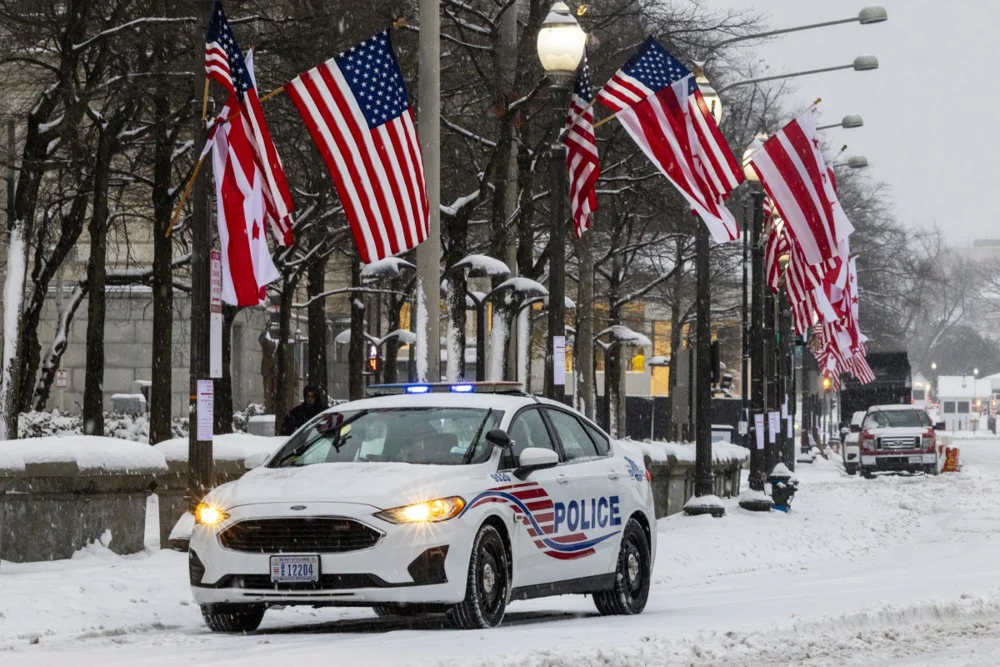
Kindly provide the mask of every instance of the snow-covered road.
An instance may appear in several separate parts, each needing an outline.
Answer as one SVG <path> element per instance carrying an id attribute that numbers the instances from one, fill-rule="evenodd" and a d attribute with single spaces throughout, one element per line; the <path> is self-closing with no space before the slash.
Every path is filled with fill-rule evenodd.
<path id="1" fill-rule="evenodd" d="M 800 489 L 791 514 L 752 515 L 732 506 L 724 519 L 673 517 L 659 522 L 660 539 L 654 586 L 646 613 L 634 618 L 597 617 L 589 598 L 567 597 L 512 604 L 505 627 L 488 633 L 444 630 L 438 620 L 411 623 L 374 617 L 366 610 L 285 610 L 269 612 L 260 631 L 247 637 L 209 634 L 188 594 L 185 555 L 163 550 L 121 559 L 97 545 L 70 561 L 24 565 L 4 563 L 0 569 L 0 665 L 148 666 L 161 665 L 439 665 L 535 667 L 701 664 L 993 665 L 1000 653 L 1000 519 L 1000 441 L 977 440 L 962 443 L 963 473 L 938 477 L 861 479 L 844 477 L 832 461 L 799 466 Z"/>

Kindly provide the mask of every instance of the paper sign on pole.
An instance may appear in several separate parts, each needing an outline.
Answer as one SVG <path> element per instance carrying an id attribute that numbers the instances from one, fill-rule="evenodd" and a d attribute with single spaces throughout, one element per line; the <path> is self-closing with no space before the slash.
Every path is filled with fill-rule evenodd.
<path id="1" fill-rule="evenodd" d="M 223 374 L 222 363 L 222 332 L 223 324 L 221 292 L 222 288 L 222 276 L 221 251 L 212 250 L 210 260 L 211 270 L 210 293 L 210 337 L 209 372 L 210 378 L 221 378 Z"/>
<path id="2" fill-rule="evenodd" d="M 770 411 L 768 414 L 768 423 L 769 441 L 772 445 L 776 443 L 776 437 L 780 430 L 780 421 L 779 423 L 780 416 L 778 411 Z"/>
<path id="3" fill-rule="evenodd" d="M 738 435 L 747 435 L 748 431 L 748 422 L 744 420 L 740 420 L 738 424 Z"/>
<path id="4" fill-rule="evenodd" d="M 197 441 L 212 441 L 214 420 L 214 382 L 210 379 L 199 379 L 197 382 L 197 399 L 196 403 L 197 417 Z"/>
<path id="5" fill-rule="evenodd" d="M 794 438 L 794 419 L 787 419 L 787 438 Z"/>
<path id="6" fill-rule="evenodd" d="M 566 357 L 565 336 L 553 336 L 553 384 L 557 386 L 566 384 Z"/>
<path id="7" fill-rule="evenodd" d="M 754 414 L 754 424 L 757 449 L 762 451 L 765 447 L 764 420 L 764 414 Z"/>
<path id="8" fill-rule="evenodd" d="M 786 394 L 784 401 L 781 406 L 781 419 L 788 419 L 788 398 Z"/>

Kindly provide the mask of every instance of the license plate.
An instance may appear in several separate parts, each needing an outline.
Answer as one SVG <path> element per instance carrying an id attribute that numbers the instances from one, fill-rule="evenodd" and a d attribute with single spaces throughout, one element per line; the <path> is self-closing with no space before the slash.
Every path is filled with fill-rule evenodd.
<path id="1" fill-rule="evenodd" d="M 305 556 L 272 556 L 270 560 L 271 582 L 315 582 L 319 580 L 320 566 L 320 557 L 316 555 L 309 555 Z"/>
<path id="2" fill-rule="evenodd" d="M 909 459 L 909 463 L 912 464 L 920 464 L 924 461 L 923 460 L 922 456 L 910 456 Z"/>

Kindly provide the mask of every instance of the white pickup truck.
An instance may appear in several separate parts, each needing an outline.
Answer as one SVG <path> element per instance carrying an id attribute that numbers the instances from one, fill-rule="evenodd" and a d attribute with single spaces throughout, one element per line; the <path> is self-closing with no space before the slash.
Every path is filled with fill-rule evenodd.
<path id="1" fill-rule="evenodd" d="M 877 472 L 924 472 L 936 475 L 939 471 L 939 455 L 935 426 L 926 412 L 911 405 L 891 405 L 873 406 L 868 409 L 862 423 L 859 438 L 860 470 L 863 477 L 870 478 Z"/>

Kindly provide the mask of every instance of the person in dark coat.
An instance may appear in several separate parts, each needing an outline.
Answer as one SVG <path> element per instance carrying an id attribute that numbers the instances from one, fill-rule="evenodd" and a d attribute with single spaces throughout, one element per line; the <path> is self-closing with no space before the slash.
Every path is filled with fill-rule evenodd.
<path id="1" fill-rule="evenodd" d="M 324 410 L 326 406 L 322 399 L 323 393 L 320 388 L 314 385 L 305 385 L 303 392 L 303 402 L 287 413 L 282 424 L 280 435 L 287 436 L 291 435 L 302 426 Z"/>

